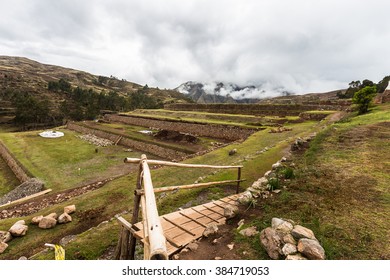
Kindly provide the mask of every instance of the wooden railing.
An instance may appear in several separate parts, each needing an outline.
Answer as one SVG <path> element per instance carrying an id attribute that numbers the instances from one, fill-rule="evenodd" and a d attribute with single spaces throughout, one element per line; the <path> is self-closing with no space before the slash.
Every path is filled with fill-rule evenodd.
<path id="1" fill-rule="evenodd" d="M 135 230 L 132 225 L 138 222 L 139 216 L 139 207 L 141 206 L 144 235 L 144 259 L 153 260 L 168 260 L 166 245 L 166 239 L 164 235 L 157 209 L 156 201 L 154 193 L 184 189 L 188 189 L 204 187 L 220 184 L 236 183 L 236 192 L 238 193 L 240 182 L 245 181 L 241 179 L 241 170 L 242 166 L 220 166 L 196 164 L 186 164 L 155 160 L 148 160 L 146 155 L 142 155 L 140 159 L 136 158 L 126 158 L 123 162 L 128 163 L 139 164 L 139 167 L 135 192 L 133 210 L 131 223 L 127 222 L 123 217 L 117 217 L 122 226 L 121 234 L 118 243 L 115 254 L 115 259 L 134 259 L 135 255 L 135 251 L 136 239 L 134 235 Z M 190 168 L 236 169 L 238 170 L 237 180 L 229 180 L 185 185 L 154 188 L 148 164 L 179 167 Z"/>

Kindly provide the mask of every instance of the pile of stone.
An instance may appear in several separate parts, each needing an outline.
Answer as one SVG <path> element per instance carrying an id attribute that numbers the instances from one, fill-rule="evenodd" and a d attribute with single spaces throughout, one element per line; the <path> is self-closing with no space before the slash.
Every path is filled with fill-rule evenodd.
<path id="1" fill-rule="evenodd" d="M 24 220 L 20 220 L 13 224 L 8 231 L 0 231 L 0 254 L 4 252 L 8 247 L 8 243 L 15 237 L 21 237 L 26 235 L 28 228 Z"/>
<path id="2" fill-rule="evenodd" d="M 308 148 L 311 141 L 316 135 L 316 133 L 314 133 L 309 136 L 303 139 L 300 137 L 297 138 L 291 145 L 290 150 L 293 151 L 297 151 L 304 150 Z"/>
<path id="3" fill-rule="evenodd" d="M 68 223 L 72 221 L 72 217 L 69 215 L 76 211 L 76 205 L 70 205 L 65 207 L 64 208 L 64 212 L 59 217 L 56 213 L 52 213 L 46 216 L 37 216 L 32 218 L 31 223 L 32 224 L 38 225 L 38 227 L 43 229 L 47 229 L 55 227 L 57 223 L 60 224 Z M 0 231 L 0 254 L 4 252 L 8 247 L 8 243 L 15 237 L 22 237 L 26 235 L 28 230 L 28 226 L 26 224 L 25 220 L 19 220 L 13 225 L 11 227 L 8 231 Z"/>
<path id="4" fill-rule="evenodd" d="M 284 168 L 287 167 L 286 164 L 289 160 L 285 157 L 282 157 L 279 161 L 272 165 L 272 169 L 266 172 L 265 172 L 264 176 L 260 178 L 256 181 L 244 192 L 239 196 L 238 201 L 242 204 L 246 205 L 255 199 L 260 198 L 266 199 L 272 195 L 272 193 L 279 193 L 282 189 L 273 189 L 270 183 L 270 179 L 275 179 L 279 176 L 280 177 L 279 171 Z M 282 177 L 278 179 L 283 179 Z"/>
<path id="5" fill-rule="evenodd" d="M 68 223 L 72 221 L 72 217 L 69 215 L 76 211 L 76 206 L 74 205 L 71 205 L 64 207 L 64 212 L 60 215 L 58 217 L 57 213 L 50 213 L 49 215 L 45 216 L 42 215 L 40 216 L 33 217 L 31 223 L 37 225 L 38 225 L 39 228 L 44 229 L 49 229 L 54 228 L 57 224 L 63 224 Z"/>
<path id="6" fill-rule="evenodd" d="M 325 260 L 325 251 L 311 230 L 305 227 L 295 224 L 295 221 L 276 218 L 272 218 L 272 227 L 267 227 L 260 232 L 260 241 L 270 258 L 275 259 L 285 258 L 287 260 Z"/>
<path id="7" fill-rule="evenodd" d="M 114 142 L 110 140 L 102 138 L 100 138 L 92 134 L 86 134 L 84 135 L 80 135 L 76 137 L 80 137 L 79 138 L 90 143 L 97 146 L 104 147 L 109 146 L 114 144 Z"/>

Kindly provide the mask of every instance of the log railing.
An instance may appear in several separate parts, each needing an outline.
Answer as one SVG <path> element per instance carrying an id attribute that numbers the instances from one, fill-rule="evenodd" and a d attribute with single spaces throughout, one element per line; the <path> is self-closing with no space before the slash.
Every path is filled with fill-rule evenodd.
<path id="1" fill-rule="evenodd" d="M 118 220 L 122 226 L 121 234 L 118 243 L 115 254 L 115 259 L 134 259 L 135 253 L 136 239 L 134 235 L 135 230 L 132 225 L 138 222 L 139 216 L 139 207 L 141 206 L 144 235 L 144 259 L 153 260 L 164 260 L 168 259 L 166 244 L 166 239 L 164 235 L 156 205 L 155 193 L 183 189 L 188 189 L 206 187 L 219 184 L 236 183 L 238 192 L 241 179 L 241 170 L 242 166 L 221 166 L 197 164 L 186 164 L 155 160 L 148 160 L 146 155 L 142 155 L 140 159 L 136 158 L 126 158 L 123 162 L 128 163 L 139 164 L 136 189 L 135 190 L 134 203 L 131 223 L 127 222 L 123 217 L 118 217 Z M 229 180 L 185 185 L 156 188 L 153 187 L 150 170 L 148 164 L 179 167 L 190 168 L 238 169 L 238 176 L 237 180 Z"/>

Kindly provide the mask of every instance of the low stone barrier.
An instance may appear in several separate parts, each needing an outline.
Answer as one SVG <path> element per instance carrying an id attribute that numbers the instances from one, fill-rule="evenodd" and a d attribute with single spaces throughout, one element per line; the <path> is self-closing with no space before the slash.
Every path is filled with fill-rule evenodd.
<path id="1" fill-rule="evenodd" d="M 189 154 L 183 152 L 163 147 L 153 144 L 143 142 L 134 140 L 129 138 L 127 138 L 123 135 L 116 134 L 97 129 L 92 128 L 72 122 L 67 123 L 67 128 L 81 133 L 90 134 L 96 135 L 98 137 L 107 139 L 113 142 L 123 146 L 129 147 L 133 149 L 149 153 L 166 159 L 173 160 L 177 160 L 183 158 Z M 119 141 L 117 140 L 121 137 Z"/>
<path id="2" fill-rule="evenodd" d="M 4 144 L 1 140 L 0 142 L 0 155 L 4 160 L 13 172 L 19 181 L 22 183 L 27 181 L 33 177 L 31 173 L 17 160 Z"/>
<path id="3" fill-rule="evenodd" d="M 105 119 L 112 122 L 119 122 L 133 125 L 163 129 L 180 132 L 183 133 L 187 133 L 195 136 L 199 136 L 215 138 L 228 140 L 233 141 L 245 139 L 257 130 L 252 129 L 242 128 L 234 126 L 190 122 L 175 120 L 163 120 L 155 118 L 135 116 L 107 114 L 105 115 Z"/>

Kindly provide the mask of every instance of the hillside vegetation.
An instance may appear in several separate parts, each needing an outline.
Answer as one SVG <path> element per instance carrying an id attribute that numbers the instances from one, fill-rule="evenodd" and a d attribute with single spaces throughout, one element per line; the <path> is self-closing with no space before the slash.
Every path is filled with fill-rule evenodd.
<path id="1" fill-rule="evenodd" d="M 9 122 L 16 114 L 16 122 L 25 128 L 29 128 L 27 124 L 31 126 L 42 124 L 50 125 L 62 123 L 64 119 L 93 119 L 103 110 L 124 111 L 139 108 L 161 108 L 164 104 L 174 102 L 189 102 L 181 93 L 175 91 L 148 87 L 147 85 L 142 86 L 113 76 L 108 77 L 95 75 L 85 72 L 57 66 L 44 64 L 24 58 L 16 57 L 0 56 L 0 110 L 1 122 Z"/>

